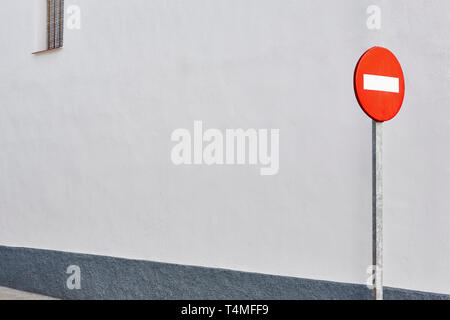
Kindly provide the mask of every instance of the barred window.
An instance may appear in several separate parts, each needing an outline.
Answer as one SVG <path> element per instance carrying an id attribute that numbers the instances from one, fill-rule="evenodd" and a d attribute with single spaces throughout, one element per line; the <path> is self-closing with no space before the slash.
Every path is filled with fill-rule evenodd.
<path id="1" fill-rule="evenodd" d="M 64 34 L 64 0 L 47 0 L 47 36 L 48 42 L 47 49 L 52 49 L 59 48 L 63 46 Z"/>
<path id="2" fill-rule="evenodd" d="M 36 0 L 35 3 L 35 45 L 34 43 L 35 50 L 34 54 L 44 53 L 45 52 L 63 47 L 64 37 L 64 0 Z"/>

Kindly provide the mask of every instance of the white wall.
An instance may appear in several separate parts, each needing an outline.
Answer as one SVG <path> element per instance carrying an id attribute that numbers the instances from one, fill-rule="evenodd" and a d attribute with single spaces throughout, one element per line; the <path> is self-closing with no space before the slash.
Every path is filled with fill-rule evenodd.
<path id="1" fill-rule="evenodd" d="M 385 126 L 385 285 L 450 294 L 450 151 L 448 147 L 450 135 L 450 46 L 448 40 L 450 3 L 446 1 L 414 1 L 172 0 L 67 0 L 65 5 L 78 4 L 82 11 L 82 30 L 66 30 L 64 50 L 34 57 L 35 7 L 29 0 L 3 2 L 0 14 L 0 38 L 2 45 L 0 67 L 0 244 L 126 257 L 356 283 L 365 283 L 367 266 L 371 264 L 371 122 L 358 107 L 352 89 L 353 70 L 359 56 L 373 45 L 384 45 L 394 52 L 404 67 L 407 91 L 403 111 Z M 275 176 L 260 176 L 257 168 L 249 166 L 174 166 L 170 160 L 172 130 L 192 127 L 194 120 L 202 120 L 207 128 L 280 128 L 280 173 Z M 376 31 L 366 29 L 366 7 L 375 3 L 382 7 L 382 30 Z"/>
<path id="2" fill-rule="evenodd" d="M 31 0 L 32 4 L 34 4 L 33 14 L 34 22 L 33 20 L 34 40 L 34 47 L 33 52 L 36 52 L 45 50 L 48 48 L 47 35 L 47 0 Z"/>

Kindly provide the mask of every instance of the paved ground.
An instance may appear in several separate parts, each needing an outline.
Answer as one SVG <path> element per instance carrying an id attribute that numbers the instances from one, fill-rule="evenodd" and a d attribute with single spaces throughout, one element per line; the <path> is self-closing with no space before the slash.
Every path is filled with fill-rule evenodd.
<path id="1" fill-rule="evenodd" d="M 0 287 L 0 300 L 56 300 L 53 298 L 49 297 L 40 295 L 12 289 L 3 287 Z"/>

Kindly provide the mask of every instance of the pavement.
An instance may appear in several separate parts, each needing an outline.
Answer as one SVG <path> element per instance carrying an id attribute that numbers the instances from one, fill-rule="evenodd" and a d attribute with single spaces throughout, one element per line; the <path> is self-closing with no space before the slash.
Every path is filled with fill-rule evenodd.
<path id="1" fill-rule="evenodd" d="M 0 287 L 0 300 L 57 300 L 57 299 L 37 294 L 21 291 L 4 287 Z"/>

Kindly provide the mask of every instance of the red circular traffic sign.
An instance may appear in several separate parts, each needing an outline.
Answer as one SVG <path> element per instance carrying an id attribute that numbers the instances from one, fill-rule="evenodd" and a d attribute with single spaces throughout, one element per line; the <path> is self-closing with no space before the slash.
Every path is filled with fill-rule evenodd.
<path id="1" fill-rule="evenodd" d="M 359 60 L 356 67 L 354 75 L 354 86 L 356 97 L 360 106 L 367 115 L 373 119 L 380 122 L 392 119 L 400 110 L 404 98 L 405 90 L 404 75 L 400 64 L 392 52 L 385 48 L 379 47 L 373 47 L 364 53 Z"/>

